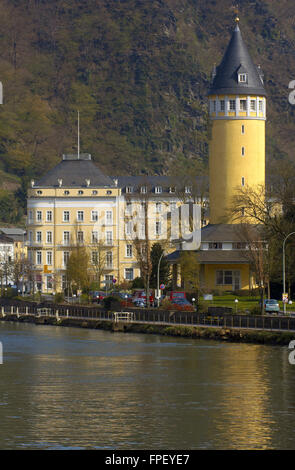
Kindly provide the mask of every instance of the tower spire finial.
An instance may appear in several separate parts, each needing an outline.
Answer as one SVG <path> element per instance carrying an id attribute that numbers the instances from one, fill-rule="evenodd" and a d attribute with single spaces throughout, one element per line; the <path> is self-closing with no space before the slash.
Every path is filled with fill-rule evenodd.
<path id="1" fill-rule="evenodd" d="M 237 4 L 233 6 L 232 9 L 234 10 L 235 16 L 235 23 L 238 24 L 240 20 L 239 17 L 239 5 Z"/>
<path id="2" fill-rule="evenodd" d="M 77 137 L 78 143 L 77 141 L 78 147 L 78 159 L 80 159 L 80 124 L 79 113 L 79 109 L 78 112 L 78 127 L 77 125 L 78 129 L 77 128 L 78 133 Z"/>

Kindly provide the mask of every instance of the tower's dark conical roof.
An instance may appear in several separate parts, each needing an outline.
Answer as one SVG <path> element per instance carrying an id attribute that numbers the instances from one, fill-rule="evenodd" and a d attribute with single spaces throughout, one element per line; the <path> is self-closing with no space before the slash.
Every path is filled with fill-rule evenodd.
<path id="1" fill-rule="evenodd" d="M 253 63 L 242 37 L 238 24 L 237 24 L 220 66 L 217 67 L 216 74 L 213 80 L 209 93 L 209 95 L 216 94 L 250 94 L 262 96 L 266 96 L 266 92 L 263 84 L 262 73 L 260 68 L 259 68 Z M 247 73 L 247 83 L 239 83 L 238 78 L 238 73 Z"/>

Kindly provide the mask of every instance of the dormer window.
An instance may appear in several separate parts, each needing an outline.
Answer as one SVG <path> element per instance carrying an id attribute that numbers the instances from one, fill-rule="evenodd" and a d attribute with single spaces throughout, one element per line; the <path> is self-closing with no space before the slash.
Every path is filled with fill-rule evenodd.
<path id="1" fill-rule="evenodd" d="M 169 193 L 175 193 L 175 187 L 170 187 L 169 189 Z"/>
<path id="2" fill-rule="evenodd" d="M 132 193 L 133 191 L 133 187 L 131 186 L 127 186 L 126 189 L 126 193 Z"/>
<path id="3" fill-rule="evenodd" d="M 162 193 L 162 187 L 160 186 L 156 186 L 155 189 L 155 193 L 158 194 Z"/>
<path id="4" fill-rule="evenodd" d="M 147 187 L 146 186 L 142 186 L 140 190 L 142 194 L 143 193 L 147 193 Z"/>
<path id="5" fill-rule="evenodd" d="M 241 83 L 247 83 L 248 79 L 248 77 L 246 73 L 239 73 L 238 76 L 238 82 Z"/>
<path id="6" fill-rule="evenodd" d="M 186 194 L 190 194 L 191 192 L 191 187 L 187 186 L 185 188 L 185 192 Z"/>

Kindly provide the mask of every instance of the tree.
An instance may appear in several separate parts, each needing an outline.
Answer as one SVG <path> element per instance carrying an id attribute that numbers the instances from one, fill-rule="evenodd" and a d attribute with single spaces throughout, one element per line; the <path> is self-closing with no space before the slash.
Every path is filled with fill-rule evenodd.
<path id="1" fill-rule="evenodd" d="M 101 240 L 97 240 L 92 246 L 92 253 L 91 257 L 92 269 L 94 273 L 94 278 L 98 285 L 98 289 L 100 289 L 101 283 L 101 278 L 106 267 L 107 251 L 109 247 Z"/>
<path id="2" fill-rule="evenodd" d="M 191 292 L 195 291 L 199 289 L 200 281 L 200 265 L 198 261 L 198 257 L 197 252 L 189 251 L 182 251 L 180 257 L 180 263 L 179 261 L 181 272 L 181 276 L 183 287 L 187 292 Z"/>
<path id="3" fill-rule="evenodd" d="M 164 283 L 165 285 L 169 285 L 171 275 L 170 274 L 170 267 L 164 255 L 163 257 L 164 249 L 160 243 L 153 243 L 151 250 L 151 259 L 152 267 L 150 280 L 150 284 L 152 288 L 157 288 L 158 274 L 158 268 L 160 257 L 162 256 L 160 264 L 159 273 L 159 279 L 160 283 Z"/>
<path id="4" fill-rule="evenodd" d="M 91 280 L 89 265 L 89 255 L 85 247 L 81 246 L 76 246 L 72 251 L 69 257 L 66 269 L 66 277 L 70 285 L 72 291 L 76 289 L 81 290 L 89 291 Z"/>

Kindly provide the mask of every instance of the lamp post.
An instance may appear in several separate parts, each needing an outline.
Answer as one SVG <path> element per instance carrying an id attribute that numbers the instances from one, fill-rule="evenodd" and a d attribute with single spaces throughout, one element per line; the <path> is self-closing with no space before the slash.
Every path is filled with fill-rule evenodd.
<path id="1" fill-rule="evenodd" d="M 284 294 L 286 289 L 285 282 L 285 245 L 286 241 L 291 235 L 295 234 L 295 232 L 290 232 L 285 238 L 283 242 L 283 294 Z M 284 314 L 286 314 L 286 302 L 283 302 L 284 310 Z"/>
<path id="2" fill-rule="evenodd" d="M 160 300 L 159 291 L 160 291 L 159 282 L 159 277 L 160 265 L 162 258 L 165 253 L 164 251 L 163 251 L 159 259 L 157 273 L 157 305 L 159 309 Z"/>

